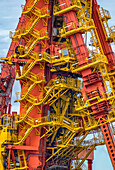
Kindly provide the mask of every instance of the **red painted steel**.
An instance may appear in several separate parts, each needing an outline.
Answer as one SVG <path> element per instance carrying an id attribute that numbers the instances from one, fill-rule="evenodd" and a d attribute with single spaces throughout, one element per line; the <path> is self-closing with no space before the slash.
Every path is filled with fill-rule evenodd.
<path id="1" fill-rule="evenodd" d="M 92 160 L 88 160 L 88 170 L 92 170 L 92 165 L 93 161 Z"/>
<path id="2" fill-rule="evenodd" d="M 33 146 L 37 148 L 37 150 L 32 151 L 28 150 L 30 151 L 25 150 L 25 155 L 31 154 L 29 158 L 28 160 L 27 158 L 27 164 L 29 167 L 29 169 L 43 169 L 43 168 L 45 165 L 45 157 L 44 155 L 46 151 L 46 139 L 44 138 L 41 139 L 41 137 L 44 133 L 44 129 L 42 128 L 34 128 L 31 132 L 26 139 L 24 143 L 25 146 L 29 146 L 31 147 Z M 38 106 L 34 106 L 30 113 L 29 112 L 29 117 L 36 119 L 47 115 L 47 111 L 45 105 L 40 105 Z M 33 73 L 37 75 L 40 74 L 40 80 L 44 80 L 45 75 L 46 73 L 45 62 L 39 62 L 34 65 L 35 66 L 31 69 L 31 73 Z M 44 97 L 44 90 L 43 92 L 44 85 L 43 83 L 39 83 L 39 86 L 37 83 L 30 93 L 30 95 L 34 96 L 37 100 L 39 103 Z M 43 21 L 41 18 L 34 28 L 35 29 L 38 31 L 44 30 L 45 33 L 48 32 L 48 27 L 44 25 L 43 27 Z M 27 101 L 25 100 L 20 102 L 20 116 L 21 116 L 26 113 L 26 112 L 31 105 L 31 102 L 26 109 L 22 107 L 27 104 Z M 36 46 L 35 46 L 33 51 L 37 53 L 42 53 L 40 52 L 46 51 L 46 46 L 45 48 L 39 44 L 40 40 Z M 22 81 L 21 92 L 22 93 L 26 93 L 29 87 L 28 88 L 26 82 L 30 81 L 30 80 L 26 78 L 26 80 Z M 36 5 L 37 8 L 40 9 L 44 7 L 47 9 L 48 8 L 48 4 L 45 4 L 45 1 L 38 1 L 38 3 Z M 32 38 L 31 35 L 26 35 L 23 37 L 24 39 L 25 46 L 28 41 L 27 42 L 27 38 Z M 25 10 L 27 6 L 31 6 L 31 1 L 29 0 L 27 0 L 25 6 Z M 27 27 L 29 20 L 28 22 L 28 17 L 25 16 L 25 27 Z M 26 126 L 26 123 L 22 123 L 21 122 L 22 126 Z M 21 132 L 21 128 L 19 128 L 19 135 Z M 30 25 L 34 24 L 31 21 Z M 30 17 L 32 17 L 32 12 Z M 25 90 L 25 86 L 27 87 Z M 37 134 L 38 133 L 40 134 Z"/>
<path id="3" fill-rule="evenodd" d="M 113 52 L 109 41 L 107 41 L 104 33 L 102 25 L 100 21 L 101 14 L 100 17 L 97 10 L 99 10 L 99 5 L 98 5 L 96 0 L 94 0 L 93 3 L 93 7 L 92 11 L 93 9 L 92 17 L 94 21 L 95 25 L 97 29 L 98 35 L 103 49 L 104 53 L 106 56 L 108 60 L 108 71 L 110 72 L 114 70 L 113 66 L 115 65 L 115 56 Z M 113 134 L 111 130 L 111 128 L 109 124 L 110 123 L 106 124 L 105 124 L 101 126 L 101 128 L 105 141 L 110 157 L 112 163 L 115 170 L 115 142 Z M 100 119 L 100 123 L 103 123 L 104 122 L 103 118 L 101 121 Z"/>
<path id="4" fill-rule="evenodd" d="M 3 64 L 1 65 L 0 82 L 0 107 L 1 105 L 0 110 L 0 116 L 3 116 L 1 115 L 8 113 L 8 115 L 11 111 L 11 96 L 12 88 L 14 83 L 15 77 L 15 67 L 7 64 Z M 6 57 L 9 57 L 15 53 L 15 50 L 16 46 L 21 42 L 16 42 L 12 41 L 10 46 Z M 19 20 L 19 22 L 16 29 L 19 29 L 24 23 L 24 18 L 22 14 Z"/>
<path id="5" fill-rule="evenodd" d="M 95 25 L 97 29 L 98 35 L 103 49 L 104 53 L 106 56 L 108 60 L 109 64 L 110 65 L 111 65 L 115 64 L 115 56 L 113 52 L 109 41 L 107 41 L 102 27 L 100 19 L 101 18 L 101 14 L 99 19 L 98 11 L 100 6 L 98 5 L 96 0 L 93 0 L 92 9 L 93 13 L 92 11 L 92 17 L 94 21 Z"/>
<path id="6" fill-rule="evenodd" d="M 84 86 L 82 90 L 82 93 L 85 101 L 99 95 L 103 98 L 102 93 L 105 92 L 103 81 L 101 80 L 100 73 L 95 73 L 93 72 L 91 67 L 84 69 L 81 72 L 84 84 Z M 76 53 L 76 55 L 79 67 L 80 67 L 87 64 L 86 57 L 88 57 L 88 51 L 86 46 L 83 40 L 82 34 L 83 33 L 79 32 L 69 36 L 71 40 L 73 46 Z M 97 7 L 94 3 L 96 3 L 96 1 L 93 1 L 93 12 L 93 18 L 95 22 L 103 49 L 105 54 L 106 55 L 109 62 L 113 64 L 114 62 L 115 57 L 114 56 L 110 45 L 105 39 L 104 34 L 101 27 L 101 23 L 99 22 L 99 18 L 97 18 L 97 13 L 96 9 Z M 92 105 L 91 108 L 94 114 L 95 119 L 100 119 L 101 117 L 105 117 L 106 119 L 106 115 L 110 106 L 109 105 L 107 101 L 105 99 L 105 101 Z M 79 29 L 79 25 L 76 14 L 75 12 L 71 10 L 63 14 L 65 21 L 65 22 L 67 26 L 70 22 L 75 23 L 77 29 L 78 27 Z M 103 126 L 101 126 L 101 127 L 104 137 L 109 153 L 114 169 L 115 169 L 115 164 L 114 155 L 111 151 L 110 145 L 108 143 L 105 137 L 106 134 L 103 128 Z M 109 127 L 108 132 L 110 142 L 112 142 L 112 150 L 114 153 L 115 148 L 115 142 L 113 138 L 113 134 L 111 133 L 110 132 L 110 128 L 109 124 L 105 125 Z M 88 77 L 88 80 L 92 80 L 91 79 L 90 77 L 95 76 L 93 75 L 98 74 L 98 81 L 94 77 L 93 81 L 86 81 Z M 60 6 L 62 10 L 64 8 L 64 4 L 62 7 L 61 4 L 65 3 L 60 0 L 59 0 Z M 71 1 L 68 1 L 67 5 L 66 3 L 66 8 L 71 6 Z M 95 103 L 97 100 L 98 99 L 94 99 L 90 101 L 91 104 Z M 80 51 L 79 53 L 78 48 L 79 46 Z M 67 28 L 68 30 L 69 32 L 69 28 Z"/>
<path id="7" fill-rule="evenodd" d="M 36 131 L 37 130 L 33 129 L 25 141 L 23 146 L 8 146 L 9 151 L 8 166 L 8 170 L 10 166 L 10 155 L 14 156 L 14 152 L 11 150 L 18 149 L 22 149 L 25 151 L 25 155 L 31 154 L 31 155 L 27 162 L 29 169 L 38 169 L 36 168 L 42 169 L 45 167 L 46 147 L 46 138 L 41 139 L 41 135 L 43 135 L 45 131 L 41 128 L 36 129 L 41 133 L 36 136 Z M 105 91 L 104 84 L 102 80 L 100 72 L 93 72 L 92 67 L 88 67 L 88 68 L 81 70 L 81 72 L 84 84 L 82 91 L 83 96 L 85 101 L 92 98 L 100 95 L 101 98 L 103 98 L 103 94 Z M 0 105 L 2 106 L 0 109 L 1 115 L 6 113 L 7 107 L 7 103 L 10 103 L 10 97 L 9 99 L 5 98 L 10 95 L 14 81 L 14 79 L 11 83 L 10 80 L 14 78 L 14 72 L 13 67 L 3 63 L 0 79 L 1 90 L 0 95 Z M 94 20 L 100 40 L 104 53 L 107 57 L 109 64 L 109 68 L 114 65 L 115 57 L 112 51 L 110 44 L 106 40 L 99 18 L 97 11 L 98 5 L 96 1 L 97 0 L 93 0 L 93 13 L 92 17 Z M 89 57 L 88 50 L 82 36 L 82 32 L 80 31 L 76 33 L 68 36 L 70 39 L 73 47 L 75 51 L 78 64 L 79 68 L 87 64 L 87 60 L 85 59 Z M 108 151 L 114 168 L 115 170 L 115 143 L 113 135 L 109 124 L 104 124 L 100 125 L 105 141 Z M 47 43 L 46 47 L 47 48 L 41 47 L 40 53 L 47 50 L 45 48 L 50 49 L 52 54 L 58 53 L 56 47 L 56 43 L 52 44 L 51 36 L 52 36 L 52 25 L 53 15 L 52 17 L 53 11 L 53 0 L 50 5 L 51 13 L 51 17 L 49 20 L 49 26 L 44 26 L 41 19 L 35 28 L 39 31 L 44 28 L 46 32 L 49 32 L 50 38 Z M 107 100 L 93 105 L 97 100 L 96 98 L 92 100 L 91 99 L 90 104 L 92 104 L 91 108 L 93 112 L 95 119 L 99 119 L 100 124 L 105 123 L 103 118 L 107 119 L 106 118 L 107 113 L 110 106 Z M 32 69 L 31 72 L 35 74 L 41 73 L 41 80 L 45 76 L 47 82 L 56 77 L 58 73 L 53 73 L 51 74 L 47 67 L 45 62 L 41 62 L 42 68 L 38 62 Z M 44 106 L 35 106 L 30 113 L 29 116 L 36 119 L 47 115 L 47 109 L 49 106 L 42 105 Z M 66 25 L 69 25 L 70 22 L 75 24 L 76 28 L 79 28 L 78 18 L 77 20 L 76 11 L 71 10 L 63 14 Z M 44 94 L 43 90 L 44 86 L 43 84 L 39 84 L 41 88 L 40 90 L 36 84 L 35 88 L 29 93 L 37 98 L 39 95 L 39 100 L 44 98 Z M 8 52 L 7 57 L 8 57 L 15 53 L 13 52 L 17 45 L 22 44 L 27 44 L 26 38 L 28 38 L 28 34 L 25 39 L 21 39 L 17 42 L 12 41 L 11 45 Z M 18 24 L 17 29 L 28 24 L 28 19 L 22 14 Z M 20 112 L 20 117 L 28 110 L 29 106 L 24 111 L 23 105 L 28 104 L 24 101 L 21 101 Z M 45 6 L 48 8 L 48 5 L 44 4 L 44 1 L 39 1 L 37 5 L 38 8 Z M 66 2 L 66 6 L 59 6 L 63 9 L 71 6 L 71 0 Z M 21 92 L 26 92 L 25 87 L 25 83 L 21 82 Z M 92 170 L 92 161 L 90 158 L 88 161 L 88 169 Z M 18 59 L 14 59 L 17 64 L 16 65 L 19 71 L 20 76 L 20 70 L 19 66 Z M 59 5 L 64 4 L 65 0 L 59 0 Z M 26 0 L 26 3 L 25 7 L 29 6 L 30 0 Z M 38 49 L 39 43 L 34 49 L 35 52 L 38 52 L 39 48 Z M 5 83 L 10 83 L 10 85 L 6 87 Z M 19 126 L 19 134 L 21 133 L 21 129 Z M 10 104 L 9 105 L 9 109 L 8 113 L 10 113 Z M 38 108 L 41 111 L 38 115 Z M 20 125 L 24 126 L 27 125 L 23 123 Z M 71 28 L 67 27 L 68 31 Z M 59 48 L 61 50 L 61 44 Z M 7 90 L 9 92 L 7 95 Z M 33 155 L 36 154 L 37 156 Z"/>

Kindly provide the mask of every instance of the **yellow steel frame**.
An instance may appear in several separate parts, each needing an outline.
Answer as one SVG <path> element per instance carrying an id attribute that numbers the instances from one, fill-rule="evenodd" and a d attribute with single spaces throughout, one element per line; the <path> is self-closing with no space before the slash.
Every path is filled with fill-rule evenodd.
<path id="1" fill-rule="evenodd" d="M 43 20 L 43 24 L 47 25 L 47 20 L 49 16 L 49 13 L 47 9 L 38 9 L 36 6 L 39 0 L 30 1 L 30 5 L 23 9 L 23 13 L 28 17 L 29 22 L 25 30 L 22 28 L 10 33 L 10 37 L 14 40 L 31 35 L 31 39 L 26 38 L 28 42 L 26 47 L 20 46 L 20 56 L 16 54 L 5 59 L 3 58 L 7 64 L 13 64 L 13 58 L 22 59 L 22 58 L 30 60 L 23 65 L 22 75 L 18 75 L 18 70 L 16 70 L 16 79 L 21 80 L 25 87 L 21 93 L 21 97 L 16 100 L 18 102 L 25 102 L 25 106 L 23 103 L 23 110 L 24 114 L 18 117 L 16 114 L 14 123 L 9 115 L 4 115 L 2 120 L 1 118 L 0 126 L 3 130 L 0 130 L 0 161 L 0 169 L 3 170 L 3 157 L 5 149 L 3 144 L 11 141 L 16 145 L 22 145 L 27 137 L 34 128 L 37 136 L 38 134 L 39 136 L 41 127 L 45 129 L 45 133 L 40 137 L 42 138 L 46 137 L 50 142 L 50 143 L 46 150 L 51 150 L 52 154 L 47 158 L 46 162 L 51 161 L 55 161 L 63 159 L 64 164 L 65 163 L 76 156 L 75 168 L 71 164 L 71 169 L 78 169 L 82 166 L 84 162 L 95 147 L 98 145 L 104 144 L 104 140 L 100 130 L 100 126 L 106 123 L 115 121 L 115 95 L 114 78 L 115 72 L 112 73 L 108 72 L 107 65 L 108 64 L 106 56 L 104 54 L 98 35 L 94 22 L 91 18 L 92 12 L 92 0 L 88 1 L 80 0 L 72 0 L 72 7 L 66 7 L 61 11 L 58 2 L 54 8 L 54 15 L 57 16 L 73 9 L 77 12 L 77 18 L 78 18 L 80 27 L 76 28 L 74 23 L 69 23 L 73 29 L 67 31 L 65 23 L 59 31 L 60 37 L 64 37 L 67 41 L 63 43 L 64 49 L 68 49 L 69 53 L 66 57 L 62 55 L 62 51 L 55 60 L 55 54 L 51 55 L 45 52 L 38 54 L 33 51 L 34 48 L 40 40 L 42 45 L 45 48 L 48 37 L 47 33 L 42 30 L 39 31 L 35 29 L 36 24 L 41 20 Z M 81 92 L 82 82 L 79 78 L 65 77 L 57 77 L 49 81 L 46 86 L 44 84 L 46 83 L 44 75 L 40 73 L 36 75 L 31 70 L 37 63 L 42 71 L 45 67 L 45 62 L 53 65 L 52 72 L 55 71 L 57 66 L 63 71 L 69 71 L 72 73 L 79 73 L 80 71 L 92 66 L 93 71 L 100 71 L 104 84 L 106 90 L 106 94 L 102 94 L 102 97 L 96 96 L 84 102 Z M 85 58 L 87 61 L 87 65 L 78 67 L 78 62 L 75 58 L 75 54 L 67 37 L 78 32 L 86 33 L 89 32 L 92 38 L 92 44 L 95 50 L 91 51 L 90 58 Z M 104 118 L 104 123 L 100 124 L 98 120 L 94 119 L 93 114 L 88 108 L 103 101 L 109 101 L 111 105 L 112 109 L 107 116 L 106 120 Z M 48 116 L 42 117 L 38 119 L 30 117 L 30 113 L 34 107 L 38 107 L 38 115 L 42 110 L 42 105 L 48 105 L 53 108 Z M 20 168 L 10 168 L 14 170 L 19 169 L 27 169 L 27 166 L 24 151 L 19 150 L 18 153 Z M 32 96 L 31 91 L 35 88 L 36 84 L 41 92 L 44 90 L 44 98 Z M 110 17 L 109 13 L 102 8 L 103 14 L 100 19 L 102 24 L 107 21 Z M 84 150 L 88 150 L 88 152 L 81 161 L 78 158 L 78 154 Z M 90 143 L 87 139 L 90 131 L 94 135 Z M 18 124 L 21 130 L 20 136 L 17 137 L 16 131 Z M 57 136 L 60 126 L 63 129 L 60 136 Z M 67 66 L 61 68 L 65 63 L 70 64 L 70 68 Z M 24 167 L 22 167 L 21 156 L 23 157 L 24 163 Z M 13 134 L 10 134 L 7 129 L 13 130 Z M 96 103 L 91 104 L 92 100 L 96 100 Z M 56 139 L 57 143 L 53 146 L 52 145 Z M 71 113 L 67 113 L 69 109 L 71 109 Z M 23 83 L 27 78 L 28 82 Z M 97 129 L 96 134 L 93 130 Z M 85 8 L 81 8 L 83 4 Z M 21 54 L 24 50 L 24 55 Z M 104 32 L 106 33 L 103 25 Z M 44 2 L 48 4 L 48 1 Z M 73 94 L 70 94 L 72 90 Z M 72 103 L 72 102 L 74 103 L 74 108 Z M 99 10 L 98 12 L 100 17 Z"/>

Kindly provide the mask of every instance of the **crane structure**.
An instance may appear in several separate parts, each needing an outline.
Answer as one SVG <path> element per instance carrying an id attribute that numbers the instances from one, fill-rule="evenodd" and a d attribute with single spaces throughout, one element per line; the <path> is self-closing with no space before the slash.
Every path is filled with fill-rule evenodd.
<path id="1" fill-rule="evenodd" d="M 96 146 L 105 144 L 113 166 L 115 170 L 115 146 L 114 133 L 115 111 L 115 55 L 111 47 L 111 43 L 115 43 L 115 26 L 109 27 L 108 21 L 111 17 L 109 12 L 98 5 L 96 0 L 26 0 L 25 4 L 22 8 L 22 13 L 17 27 L 14 31 L 10 31 L 10 37 L 12 41 L 6 58 L 1 57 L 2 67 L 0 78 L 1 85 L 0 90 L 0 170 L 71 170 L 83 170 L 87 169 L 83 163 L 88 160 L 88 170 L 92 170 L 93 152 Z M 21 93 L 17 92 L 17 98 L 15 102 L 20 102 L 20 111 L 19 115 L 15 112 L 11 112 L 11 95 L 13 84 L 15 79 L 20 83 L 21 89 Z"/>

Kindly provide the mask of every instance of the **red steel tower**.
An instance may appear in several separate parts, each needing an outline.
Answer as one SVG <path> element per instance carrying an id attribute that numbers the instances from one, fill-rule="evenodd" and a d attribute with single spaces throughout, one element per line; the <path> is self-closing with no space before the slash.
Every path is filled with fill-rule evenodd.
<path id="1" fill-rule="evenodd" d="M 8 53 L 7 58 L 2 58 L 4 61 L 1 74 L 1 84 L 0 109 L 1 113 L 0 146 L 0 166 L 1 170 L 35 169 L 44 170 L 57 169 L 64 170 L 68 169 L 72 170 L 85 169 L 85 160 L 88 160 L 88 169 L 92 170 L 93 152 L 96 146 L 106 144 L 112 164 L 115 170 L 115 142 L 112 130 L 113 124 L 115 120 L 114 100 L 115 96 L 114 79 L 114 68 L 115 56 L 112 50 L 110 43 L 115 41 L 115 29 L 108 26 L 108 19 L 111 19 L 109 12 L 98 5 L 96 0 L 30 0 L 26 0 L 20 20 L 16 30 L 10 33 L 10 38 L 12 38 L 12 42 Z M 14 80 L 14 72 L 15 74 L 15 79 L 19 80 L 21 87 L 21 91 L 20 98 L 17 98 L 16 102 L 20 102 L 20 114 L 18 115 L 15 113 L 11 114 L 10 109 L 10 96 Z M 91 47 L 87 43 L 89 38 Z M 8 103 L 9 107 L 7 112 Z"/>

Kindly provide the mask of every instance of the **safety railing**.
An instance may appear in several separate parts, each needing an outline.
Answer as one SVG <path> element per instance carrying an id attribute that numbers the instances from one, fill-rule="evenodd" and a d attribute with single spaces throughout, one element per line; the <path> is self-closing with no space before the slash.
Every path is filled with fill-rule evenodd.
<path id="1" fill-rule="evenodd" d="M 11 116 L 13 115 L 3 115 L 0 120 L 0 126 L 3 127 L 7 127 L 8 129 L 15 130 L 17 129 L 17 125 L 15 123 L 16 120 L 18 120 L 18 116 L 17 115 Z"/>
<path id="2" fill-rule="evenodd" d="M 29 3 L 26 3 L 28 4 L 23 7 L 23 12 L 25 12 L 31 9 L 36 5 L 34 4 L 40 0 L 31 0 L 30 2 L 29 0 Z"/>
<path id="3" fill-rule="evenodd" d="M 111 37 L 115 38 L 115 26 L 111 26 L 113 27 L 110 27 L 110 37 Z"/>
<path id="4" fill-rule="evenodd" d="M 76 33 L 80 31 L 83 32 L 85 32 L 94 28 L 93 20 L 88 18 L 86 18 L 82 17 L 84 18 L 79 18 L 79 25 L 78 27 L 78 22 L 77 21 L 75 22 L 70 22 L 66 24 L 67 23 L 64 23 L 63 28 L 59 29 L 59 32 L 62 37 L 68 35 L 68 36 Z"/>
<path id="5" fill-rule="evenodd" d="M 81 96 L 79 96 L 76 98 L 75 105 L 75 110 L 80 109 L 82 107 L 83 107 L 82 110 L 84 108 L 85 104 L 85 103 Z"/>
<path id="6" fill-rule="evenodd" d="M 40 12 L 37 13 L 37 15 L 38 16 L 34 15 L 30 18 L 28 18 L 28 22 L 26 24 L 24 28 L 23 26 L 18 29 L 14 30 L 15 31 L 10 31 L 9 36 L 11 38 L 16 38 L 21 36 L 24 35 L 28 34 L 28 33 L 33 35 L 35 34 L 36 36 L 39 35 L 39 32 L 35 29 L 34 28 L 41 18 L 44 18 L 49 17 L 49 12 L 45 6 L 44 8 L 36 10 Z M 42 36 L 42 32 L 43 32 L 41 29 L 41 34 Z M 34 13 L 36 14 L 36 12 Z"/>
<path id="7" fill-rule="evenodd" d="M 103 19 L 107 18 L 105 19 L 111 19 L 111 17 L 109 11 L 101 7 L 100 10 L 101 18 Z"/>
<path id="8" fill-rule="evenodd" d="M 28 94 L 27 98 L 26 99 L 27 101 L 33 104 L 34 103 L 38 103 L 39 101 L 39 97 L 33 96 L 32 94 Z M 23 97 L 23 96 L 22 95 L 22 97 Z"/>
<path id="9" fill-rule="evenodd" d="M 9 34 L 9 38 L 13 38 L 15 36 L 19 35 L 20 30 L 12 30 L 14 31 L 10 31 Z"/>
<path id="10" fill-rule="evenodd" d="M 65 77 L 59 78 L 57 77 L 56 79 L 52 79 L 48 84 L 47 87 L 51 87 L 51 86 L 60 84 L 61 82 L 62 85 L 66 85 L 66 87 L 71 87 L 72 89 L 72 87 L 80 89 L 81 87 L 81 80 L 76 79 L 69 77 Z"/>
<path id="11" fill-rule="evenodd" d="M 81 8 L 80 5 L 80 0 L 74 0 L 70 1 L 66 0 L 61 3 L 63 4 L 58 5 L 60 4 L 56 4 L 54 7 L 54 14 L 58 14 L 59 12 L 64 13 L 66 11 L 68 11 L 74 8 L 74 10 L 79 10 Z"/>
<path id="12" fill-rule="evenodd" d="M 39 54 L 39 58 L 41 58 L 45 59 L 45 60 L 50 62 L 51 64 L 51 55 L 45 52 L 41 53 L 43 54 Z"/>
<path id="13" fill-rule="evenodd" d="M 32 72 L 29 72 L 26 77 L 34 82 L 43 81 L 41 80 L 45 81 L 45 76 L 44 76 L 40 73 L 36 74 Z"/>
<path id="14" fill-rule="evenodd" d="M 72 65 L 72 70 L 73 72 L 78 71 L 78 72 L 83 69 L 84 69 L 84 66 L 86 68 L 90 66 L 90 65 L 95 66 L 99 64 L 97 63 L 108 63 L 107 60 L 106 56 L 105 56 L 100 53 L 98 53 L 98 54 L 92 51 L 91 53 L 91 50 L 88 57 L 84 57 L 77 59 L 77 63 Z"/>
<path id="15" fill-rule="evenodd" d="M 50 115 L 47 117 L 49 122 L 56 122 L 62 124 L 62 126 L 69 128 L 70 126 L 70 130 L 75 128 L 79 128 L 80 126 L 79 125 L 79 121 L 75 122 L 72 120 L 64 116 L 59 115 L 61 116 L 54 115 Z"/>

